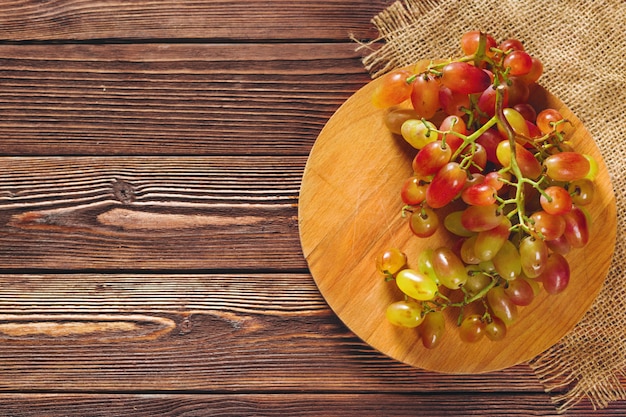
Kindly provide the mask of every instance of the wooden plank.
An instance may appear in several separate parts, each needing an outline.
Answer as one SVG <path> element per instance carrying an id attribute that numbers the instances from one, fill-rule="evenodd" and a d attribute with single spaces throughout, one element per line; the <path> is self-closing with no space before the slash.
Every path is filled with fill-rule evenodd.
<path id="1" fill-rule="evenodd" d="M 556 408 L 550 403 L 547 394 L 495 395 L 484 395 L 478 394 L 433 396 L 392 394 L 383 395 L 371 394 L 304 394 L 275 394 L 187 395 L 181 394 L 163 395 L 159 394 L 137 395 L 112 394 L 104 395 L 72 395 L 30 394 L 18 397 L 11 395 L 0 396 L 4 411 L 13 417 L 39 417 L 43 415 L 50 417 L 73 415 L 87 415 L 95 417 L 124 416 L 131 415 L 136 417 L 171 416 L 248 416 L 252 415 L 275 416 L 299 416 L 303 417 L 336 416 L 342 417 L 427 415 L 432 417 L 477 415 L 484 416 L 557 416 Z M 563 416 L 618 416 L 624 413 L 624 406 L 619 404 L 603 412 L 594 412 L 586 402 Z"/>
<path id="2" fill-rule="evenodd" d="M 233 44 L 46 45 L 0 45 L 0 130 L 4 137 L 0 144 L 0 155 L 176 155 L 291 154 L 306 155 L 326 121 L 349 96 L 369 80 L 360 62 L 360 53 L 355 51 L 356 44 L 347 42 L 336 44 Z"/>
<path id="3" fill-rule="evenodd" d="M 42 2 L 35 0 L 17 1 L 0 1 L 0 8 L 3 12 L 0 18 L 3 39 L 15 41 L 32 40 L 100 40 L 187 39 L 217 40 L 224 39 L 247 41 L 254 40 L 326 39 L 343 39 L 350 32 L 354 32 L 357 36 L 369 38 L 377 36 L 370 19 L 390 4 L 390 0 L 313 2 L 302 0 L 286 0 L 231 2 L 212 0 L 189 2 L 169 0 L 155 2 L 151 1 L 95 0 Z"/>
<path id="4" fill-rule="evenodd" d="M 290 270 L 307 268 L 301 252 L 297 229 L 297 196 L 306 157 L 60 157 L 54 158 L 0 157 L 0 264 L 3 269 L 166 269 L 171 270 L 188 269 L 217 270 L 221 269 Z"/>
<path id="5" fill-rule="evenodd" d="M 2 372 L 0 391 L 128 392 L 186 390 L 222 392 L 282 392 L 293 391 L 361 393 L 465 392 L 542 392 L 542 388 L 529 367 L 523 365 L 484 375 L 452 375 L 428 373 L 393 360 L 377 352 L 354 336 L 327 307 L 309 274 L 112 274 L 46 274 L 0 275 L 0 368 Z"/>

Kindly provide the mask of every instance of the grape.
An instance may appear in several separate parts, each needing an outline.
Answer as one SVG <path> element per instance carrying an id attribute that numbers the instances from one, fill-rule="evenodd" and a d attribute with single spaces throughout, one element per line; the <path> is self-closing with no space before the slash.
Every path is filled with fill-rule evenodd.
<path id="1" fill-rule="evenodd" d="M 483 171 L 486 167 L 487 163 L 487 154 L 485 149 L 480 143 L 475 143 L 470 159 L 468 171 L 473 174 L 479 173 Z M 467 155 L 464 153 L 460 156 L 463 158 Z"/>
<path id="2" fill-rule="evenodd" d="M 492 261 L 497 272 L 500 276 L 506 280 L 514 280 L 520 276 L 522 267 L 519 251 L 510 240 L 505 240 L 502 246 L 498 252 L 493 258 Z"/>
<path id="3" fill-rule="evenodd" d="M 461 219 L 464 211 L 455 211 L 448 214 L 444 219 L 444 227 L 450 232 L 458 236 L 463 237 L 467 237 L 471 236 L 475 234 L 475 232 L 470 231 L 464 227 Z"/>
<path id="4" fill-rule="evenodd" d="M 464 120 L 458 116 L 454 115 L 450 115 L 443 119 L 440 125 L 439 130 L 443 132 L 455 132 L 464 135 L 468 133 L 466 124 Z M 459 148 L 463 141 L 460 137 L 452 133 L 443 133 L 442 138 L 451 149 L 453 153 Z"/>
<path id="5" fill-rule="evenodd" d="M 470 109 L 470 100 L 468 94 L 456 93 L 450 89 L 444 86 L 441 86 L 439 92 L 439 98 L 440 104 L 445 113 L 449 115 L 454 115 L 460 117 L 465 115 L 464 109 Z"/>
<path id="6" fill-rule="evenodd" d="M 382 76 L 382 80 L 378 85 L 372 96 L 372 101 L 375 106 L 381 108 L 385 108 L 402 103 L 410 97 L 413 87 L 412 83 L 407 82 L 407 79 L 412 75 L 410 71 L 405 69 L 398 69 Z"/>
<path id="7" fill-rule="evenodd" d="M 493 259 L 500 250 L 509 237 L 511 224 L 510 220 L 504 216 L 503 216 L 499 224 L 491 229 L 479 232 L 476 239 L 474 247 L 474 253 L 476 257 L 482 261 L 488 261 Z"/>
<path id="8" fill-rule="evenodd" d="M 420 334 L 424 347 L 431 349 L 439 345 L 443 336 L 445 329 L 445 318 L 442 312 L 438 311 L 433 311 L 426 314 L 423 321 L 420 326 L 419 329 Z"/>
<path id="9" fill-rule="evenodd" d="M 518 311 L 517 307 L 505 293 L 503 286 L 499 286 L 491 288 L 487 294 L 487 303 L 493 315 L 502 321 L 506 326 L 510 326 L 518 317 Z"/>
<path id="10" fill-rule="evenodd" d="M 420 118 L 430 119 L 440 108 L 439 95 L 439 84 L 432 75 L 420 75 L 415 78 L 410 98 L 414 109 Z"/>
<path id="11" fill-rule="evenodd" d="M 514 105 L 513 108 L 515 110 L 527 121 L 534 122 L 536 119 L 537 114 L 533 106 L 528 103 L 524 102 L 523 103 L 519 103 Z"/>
<path id="12" fill-rule="evenodd" d="M 541 195 L 540 200 L 541 207 L 549 214 L 558 215 L 563 214 L 571 210 L 572 206 L 572 199 L 569 193 L 565 188 L 558 186 L 549 186 L 544 191 L 546 195 Z"/>
<path id="13" fill-rule="evenodd" d="M 496 201 L 496 191 L 491 185 L 483 183 L 479 183 L 471 186 L 463 190 L 461 197 L 464 202 L 470 205 L 493 205 Z"/>
<path id="14" fill-rule="evenodd" d="M 463 319 L 459 328 L 459 335 L 462 340 L 469 343 L 474 343 L 480 341 L 484 335 L 485 325 L 481 316 L 477 314 L 471 314 Z"/>
<path id="15" fill-rule="evenodd" d="M 549 240 L 545 240 L 546 244 L 551 251 L 558 253 L 562 255 L 565 255 L 569 253 L 572 247 L 570 243 L 569 243 L 564 235 L 562 235 L 555 239 Z"/>
<path id="16" fill-rule="evenodd" d="M 587 154 L 583 154 L 584 157 L 588 160 L 590 167 L 589 171 L 585 177 L 585 178 L 590 180 L 593 181 L 596 177 L 598 173 L 599 169 L 599 167 L 597 161 L 592 156 Z"/>
<path id="17" fill-rule="evenodd" d="M 389 322 L 395 325 L 403 327 L 412 328 L 419 326 L 423 322 L 422 309 L 420 304 L 412 300 L 404 300 L 395 302 L 389 305 L 386 310 L 386 316 Z"/>
<path id="18" fill-rule="evenodd" d="M 479 97 L 477 105 L 479 110 L 480 110 L 489 116 L 494 116 L 496 108 L 496 101 L 497 91 L 495 86 L 490 85 L 483 91 Z M 504 88 L 504 94 L 502 100 L 504 107 L 508 106 L 509 98 L 509 93 L 508 88 Z"/>
<path id="19" fill-rule="evenodd" d="M 438 134 L 435 125 L 430 121 L 414 119 L 409 119 L 404 122 L 401 127 L 401 135 L 410 145 L 416 149 L 422 149 L 425 145 L 438 139 Z"/>
<path id="20" fill-rule="evenodd" d="M 427 186 L 421 182 L 421 178 L 417 176 L 413 176 L 406 179 L 401 189 L 401 197 L 403 202 L 408 205 L 413 205 L 415 206 L 421 204 L 425 199 Z"/>
<path id="21" fill-rule="evenodd" d="M 454 93 L 468 94 L 479 93 L 485 90 L 491 83 L 491 79 L 487 73 L 481 69 L 464 62 L 453 62 L 443 67 L 442 72 L 441 83 L 448 88 Z"/>
<path id="22" fill-rule="evenodd" d="M 506 52 L 513 51 L 524 51 L 524 47 L 522 43 L 522 42 L 517 39 L 511 38 L 502 41 L 497 48 L 506 53 Z"/>
<path id="23" fill-rule="evenodd" d="M 564 256 L 558 253 L 551 253 L 548 258 L 545 270 L 538 279 L 542 282 L 544 289 L 550 294 L 554 295 L 563 292 L 568 286 L 570 278 L 570 270 L 569 265 Z"/>
<path id="24" fill-rule="evenodd" d="M 574 248 L 582 248 L 588 243 L 589 237 L 589 227 L 586 214 L 578 207 L 574 206 L 570 211 L 562 216 L 564 218 L 565 226 L 563 234 L 570 245 Z"/>
<path id="25" fill-rule="evenodd" d="M 440 208 L 445 206 L 453 200 L 461 191 L 467 179 L 467 175 L 457 162 L 449 162 L 440 169 L 434 177 L 427 189 L 426 196 L 426 201 L 429 206 L 433 208 Z"/>
<path id="26" fill-rule="evenodd" d="M 412 269 L 403 269 L 396 275 L 395 280 L 398 287 L 404 294 L 416 300 L 424 301 L 433 299 L 437 293 L 438 289 L 437 284 L 430 277 Z"/>
<path id="27" fill-rule="evenodd" d="M 497 191 L 500 191 L 505 184 L 505 182 L 503 182 L 508 180 L 504 174 L 495 171 L 488 173 L 485 177 L 485 178 L 484 182 L 489 185 Z"/>
<path id="28" fill-rule="evenodd" d="M 449 162 L 452 155 L 452 151 L 450 147 L 438 140 L 429 143 L 419 150 L 412 162 L 412 167 L 416 175 L 424 177 L 436 174 L 441 168 Z"/>
<path id="29" fill-rule="evenodd" d="M 519 77 L 525 84 L 529 85 L 537 82 L 541 76 L 543 72 L 543 65 L 541 61 L 536 57 L 532 57 L 532 65 L 530 71 L 526 74 Z"/>
<path id="30" fill-rule="evenodd" d="M 541 165 L 531 152 L 518 143 L 515 143 L 515 159 L 520 170 L 523 176 L 533 179 L 537 178 L 542 174 L 543 170 Z M 498 145 L 496 149 L 496 155 L 499 162 L 505 167 L 511 167 L 512 154 L 509 140 L 503 140 Z"/>
<path id="31" fill-rule="evenodd" d="M 465 55 L 472 55 L 476 53 L 478 48 L 480 35 L 480 31 L 469 31 L 462 35 L 461 40 L 461 46 L 462 50 Z M 490 48 L 496 47 L 496 42 L 494 38 L 490 35 L 486 35 L 486 48 L 487 52 Z"/>
<path id="32" fill-rule="evenodd" d="M 432 236 L 437 230 L 439 226 L 439 220 L 437 214 L 430 207 L 423 207 L 415 211 L 411 214 L 410 221 L 410 227 L 412 232 L 418 237 L 425 238 Z"/>
<path id="33" fill-rule="evenodd" d="M 434 252 L 432 249 L 426 249 L 419 254 L 417 267 L 419 272 L 427 276 L 436 283 L 439 284 L 439 279 L 436 274 L 434 270 L 433 262 Z"/>
<path id="34" fill-rule="evenodd" d="M 550 214 L 542 210 L 534 213 L 529 217 L 533 223 L 534 229 L 543 239 L 552 240 L 559 238 L 564 233 L 566 225 L 564 217 Z"/>
<path id="35" fill-rule="evenodd" d="M 513 303 L 518 306 L 527 306 L 531 304 L 534 298 L 534 293 L 533 289 L 526 279 L 521 278 L 508 282 L 506 288 L 505 286 L 504 292 Z"/>
<path id="36" fill-rule="evenodd" d="M 567 186 L 567 190 L 571 197 L 572 203 L 578 206 L 584 206 L 590 204 L 593 200 L 594 195 L 595 191 L 595 187 L 594 182 L 587 178 L 583 178 L 570 182 Z"/>
<path id="37" fill-rule="evenodd" d="M 529 138 L 532 139 L 537 139 L 542 137 L 542 133 L 536 125 L 530 121 L 526 120 L 527 127 L 529 132 Z"/>
<path id="38" fill-rule="evenodd" d="M 503 63 L 504 67 L 509 69 L 509 74 L 513 76 L 525 75 L 529 73 L 532 67 L 532 58 L 529 54 L 522 50 L 514 50 L 507 55 L 504 59 Z"/>
<path id="39" fill-rule="evenodd" d="M 485 333 L 486 337 L 492 341 L 499 341 L 504 339 L 506 335 L 507 331 L 506 326 L 503 321 L 496 317 L 492 317 L 490 322 L 486 323 L 485 328 Z"/>
<path id="40" fill-rule="evenodd" d="M 508 107 L 503 110 L 504 116 L 506 120 L 517 136 L 518 135 L 528 137 L 529 135 L 528 127 L 526 123 L 526 120 L 522 114 L 513 108 Z M 506 138 L 507 136 L 507 132 L 502 123 L 498 123 L 498 129 L 501 135 Z"/>
<path id="41" fill-rule="evenodd" d="M 439 247 L 433 251 L 433 269 L 441 284 L 450 289 L 457 289 L 467 281 L 468 276 L 464 264 L 452 250 L 446 247 Z"/>
<path id="42" fill-rule="evenodd" d="M 376 259 L 376 264 L 378 271 L 386 275 L 389 274 L 394 275 L 402 269 L 406 265 L 407 259 L 406 255 L 400 250 L 396 248 L 392 248 L 386 250 L 379 255 Z"/>
<path id="43" fill-rule="evenodd" d="M 548 245 L 542 240 L 531 236 L 527 236 L 521 240 L 519 246 L 520 259 L 522 267 L 522 270 L 527 277 L 534 278 L 541 274 L 545 267 L 548 254 Z"/>
<path id="44" fill-rule="evenodd" d="M 480 206 L 468 206 L 463 212 L 461 219 L 462 224 L 465 229 L 475 232 L 479 232 L 492 229 L 500 224 L 502 221 L 503 216 L 497 204 L 490 204 L 492 205 Z"/>
<path id="45" fill-rule="evenodd" d="M 403 123 L 407 120 L 412 119 L 420 119 L 416 112 L 412 109 L 400 108 L 394 107 L 390 107 L 385 113 L 384 122 L 387 128 L 394 134 L 401 135 L 401 127 Z"/>
<path id="46" fill-rule="evenodd" d="M 466 264 L 478 264 L 482 261 L 476 256 L 474 248 L 477 236 L 475 235 L 464 240 L 462 244 L 460 249 L 460 253 L 462 261 Z"/>
<path id="47" fill-rule="evenodd" d="M 514 106 L 518 104 L 527 102 L 530 96 L 530 89 L 528 84 L 523 81 L 520 77 L 510 76 L 508 82 L 507 86 L 508 94 L 508 105 L 514 108 Z"/>
<path id="48" fill-rule="evenodd" d="M 544 160 L 543 164 L 546 170 L 546 174 L 551 178 L 557 181 L 567 182 L 582 179 L 590 172 L 590 164 L 587 158 L 583 154 L 576 152 L 559 152 L 548 157 Z"/>
<path id="49" fill-rule="evenodd" d="M 536 124 L 543 134 L 548 134 L 554 131 L 561 132 L 565 129 L 563 123 L 556 124 L 564 119 L 562 115 L 557 110 L 553 109 L 547 109 L 540 111 L 536 118 Z"/>
<path id="50" fill-rule="evenodd" d="M 486 152 L 487 160 L 493 163 L 499 164 L 500 163 L 496 155 L 496 150 L 499 143 L 504 140 L 503 136 L 499 132 L 497 129 L 489 129 L 477 138 L 476 143 L 480 144 L 484 147 Z"/>
<path id="51" fill-rule="evenodd" d="M 468 277 L 466 282 L 463 287 L 466 293 L 470 296 L 474 296 L 480 293 L 484 289 L 492 282 L 492 278 L 487 275 L 478 269 L 479 270 L 471 270 L 471 268 L 468 272 Z"/>

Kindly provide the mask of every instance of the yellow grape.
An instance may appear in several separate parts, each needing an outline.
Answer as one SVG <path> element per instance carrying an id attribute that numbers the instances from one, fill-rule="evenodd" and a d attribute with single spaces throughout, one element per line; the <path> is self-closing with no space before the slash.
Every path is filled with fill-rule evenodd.
<path id="1" fill-rule="evenodd" d="M 412 300 L 404 300 L 391 303 L 386 310 L 386 316 L 388 321 L 392 324 L 403 327 L 413 328 L 418 326 L 423 322 L 422 307 L 418 303 Z"/>

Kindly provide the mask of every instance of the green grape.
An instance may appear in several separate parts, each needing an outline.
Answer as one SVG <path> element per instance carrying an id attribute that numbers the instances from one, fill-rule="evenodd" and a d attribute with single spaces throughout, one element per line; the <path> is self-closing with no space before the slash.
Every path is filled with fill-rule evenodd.
<path id="1" fill-rule="evenodd" d="M 441 247 L 434 250 L 433 255 L 433 265 L 436 276 L 438 277 L 441 284 L 450 289 L 457 289 L 467 281 L 468 276 L 462 261 L 452 250 L 446 247 Z"/>
<path id="2" fill-rule="evenodd" d="M 386 310 L 386 316 L 388 321 L 392 324 L 398 326 L 410 328 L 414 328 L 420 325 L 423 320 L 421 305 L 412 300 L 404 300 L 391 303 Z"/>
<path id="3" fill-rule="evenodd" d="M 438 289 L 437 284 L 428 276 L 412 269 L 402 269 L 396 276 L 395 280 L 398 287 L 402 292 L 413 299 L 421 301 L 432 300 L 436 296 Z"/>
<path id="4" fill-rule="evenodd" d="M 467 266 L 468 274 L 468 278 L 466 282 L 463 286 L 464 291 L 471 297 L 476 295 L 486 288 L 492 281 L 492 278 L 484 273 L 477 268 L 479 267 Z"/>
<path id="5" fill-rule="evenodd" d="M 581 179 L 570 182 L 567 186 L 567 191 L 571 194 L 572 203 L 578 206 L 584 206 L 590 204 L 593 200 L 594 195 L 595 191 L 595 185 L 591 180 L 587 178 Z"/>
<path id="6" fill-rule="evenodd" d="M 376 265 L 379 272 L 386 275 L 394 275 L 402 269 L 406 265 L 407 259 L 406 255 L 403 252 L 396 248 L 392 248 L 386 250 L 379 255 L 376 259 Z"/>
<path id="7" fill-rule="evenodd" d="M 477 265 L 482 261 L 475 254 L 475 243 L 478 236 L 472 236 L 462 241 L 463 242 L 461 246 L 460 251 L 461 258 L 465 264 L 470 264 Z"/>
<path id="8" fill-rule="evenodd" d="M 464 227 L 461 220 L 464 211 L 454 211 L 445 216 L 444 221 L 444 227 L 450 232 L 458 236 L 463 237 L 467 237 L 474 236 L 475 232 L 470 231 Z"/>
<path id="9" fill-rule="evenodd" d="M 412 119 L 419 119 L 419 115 L 412 109 L 408 109 L 399 107 L 390 107 L 386 112 L 384 118 L 384 122 L 387 128 L 394 134 L 401 135 L 401 127 L 403 123 L 407 120 Z"/>
<path id="10" fill-rule="evenodd" d="M 426 314 L 419 328 L 421 339 L 424 347 L 431 349 L 439 345 L 444 334 L 445 330 L 445 317 L 441 311 L 433 311 Z"/>
<path id="11" fill-rule="evenodd" d="M 409 119 L 404 122 L 401 127 L 401 135 L 414 149 L 422 149 L 425 145 L 438 139 L 438 133 L 434 124 L 429 121 L 417 119 Z"/>
<path id="12" fill-rule="evenodd" d="M 426 249 L 420 253 L 417 263 L 417 268 L 419 272 L 427 276 L 436 283 L 439 284 L 439 279 L 436 274 L 434 269 L 433 262 L 434 251 L 431 249 Z"/>
<path id="13" fill-rule="evenodd" d="M 475 256 L 481 261 L 487 261 L 493 259 L 500 250 L 509 237 L 510 233 L 511 222 L 507 217 L 503 216 L 499 225 L 491 229 L 483 231 L 478 233 L 474 249 Z"/>
<path id="14" fill-rule="evenodd" d="M 542 240 L 531 236 L 527 236 L 520 241 L 519 248 L 520 259 L 523 273 L 530 278 L 535 278 L 540 275 L 545 267 L 548 255 L 548 245 Z"/>
<path id="15" fill-rule="evenodd" d="M 506 280 L 513 280 L 520 276 L 522 267 L 521 264 L 520 254 L 515 246 L 510 240 L 506 240 L 499 251 L 492 260 L 497 273 Z"/>

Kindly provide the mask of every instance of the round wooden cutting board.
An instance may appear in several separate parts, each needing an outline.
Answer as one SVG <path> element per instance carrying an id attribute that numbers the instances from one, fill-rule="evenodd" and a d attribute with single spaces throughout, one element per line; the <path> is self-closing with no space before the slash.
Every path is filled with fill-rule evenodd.
<path id="1" fill-rule="evenodd" d="M 375 268 L 375 257 L 387 248 L 398 247 L 407 253 L 410 265 L 415 262 L 421 250 L 450 244 L 451 240 L 444 229 L 428 239 L 415 238 L 400 213 L 403 205 L 399 191 L 404 180 L 412 174 L 411 161 L 417 151 L 387 131 L 383 121 L 384 110 L 377 109 L 371 103 L 371 95 L 378 80 L 374 80 L 358 91 L 340 107 L 321 132 L 312 150 L 304 172 L 299 201 L 299 222 L 301 245 L 316 284 L 329 305 L 338 316 L 357 336 L 382 353 L 413 366 L 428 370 L 449 373 L 481 373 L 509 367 L 531 359 L 554 344 L 575 326 L 589 308 L 603 285 L 613 254 L 616 231 L 616 213 L 615 198 L 607 169 L 593 140 L 580 121 L 556 98 L 539 88 L 534 91 L 532 101 L 558 109 L 576 127 L 571 139 L 576 149 L 593 156 L 599 163 L 595 201 L 587 208 L 593 220 L 589 243 L 584 249 L 574 249 L 567 256 L 572 271 L 569 287 L 559 295 L 549 296 L 543 291 L 530 306 L 520 308 L 519 319 L 509 327 L 505 341 L 493 342 L 486 338 L 475 344 L 463 343 L 458 337 L 454 316 L 447 317 L 446 333 L 440 345 L 431 350 L 424 348 L 415 329 L 404 329 L 389 324 L 384 316 L 387 305 L 402 298 L 394 282 L 386 282 Z"/>

